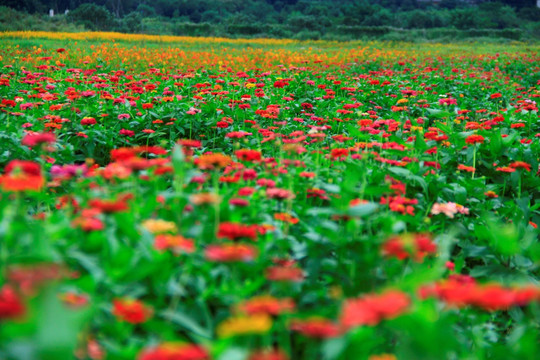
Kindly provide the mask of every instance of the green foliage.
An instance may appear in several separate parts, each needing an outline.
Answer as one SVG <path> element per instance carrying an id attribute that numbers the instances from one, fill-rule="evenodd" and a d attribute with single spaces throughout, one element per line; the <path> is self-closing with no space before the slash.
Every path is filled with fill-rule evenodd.
<path id="1" fill-rule="evenodd" d="M 142 15 L 138 12 L 132 12 L 123 18 L 123 19 L 122 23 L 126 29 L 126 31 L 124 32 L 131 33 L 137 33 L 141 31 L 142 29 Z"/>
<path id="2" fill-rule="evenodd" d="M 68 17 L 69 20 L 79 25 L 83 25 L 87 29 L 96 31 L 99 30 L 112 30 L 114 22 L 112 14 L 108 11 L 105 7 L 96 5 L 91 3 L 85 3 L 73 11 L 69 12 Z"/>
<path id="3" fill-rule="evenodd" d="M 32 15 L 17 11 L 5 6 L 0 6 L 0 31 L 27 30 L 50 31 L 61 31 L 74 32 L 83 31 L 84 27 L 72 23 L 67 21 L 66 17 L 62 15 L 56 16 L 52 19 L 47 16 Z"/>

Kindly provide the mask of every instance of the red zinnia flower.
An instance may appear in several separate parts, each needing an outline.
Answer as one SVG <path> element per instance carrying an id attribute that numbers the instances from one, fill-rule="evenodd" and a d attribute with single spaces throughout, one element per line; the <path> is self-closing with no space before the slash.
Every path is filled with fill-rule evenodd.
<path id="1" fill-rule="evenodd" d="M 341 335 L 342 331 L 341 327 L 330 320 L 322 318 L 310 318 L 312 319 L 300 320 L 294 320 L 291 322 L 290 329 L 294 331 L 298 332 L 308 337 L 319 338 L 329 338 L 336 337 Z"/>
<path id="2" fill-rule="evenodd" d="M 143 303 L 141 301 L 127 298 L 125 299 L 117 299 L 113 301 L 113 313 L 118 319 L 134 324 L 143 323 L 147 321 L 152 317 L 153 313 L 152 308 L 147 306 Z"/>
<path id="3" fill-rule="evenodd" d="M 185 147 L 192 148 L 200 148 L 202 144 L 201 141 L 197 140 L 187 139 L 183 139 L 178 141 L 179 144 Z"/>
<path id="4" fill-rule="evenodd" d="M 211 261 L 230 262 L 243 261 L 247 262 L 251 261 L 255 259 L 257 255 L 257 249 L 252 246 L 244 244 L 232 243 L 233 244 L 214 245 L 210 245 L 206 248 L 205 253 L 206 258 Z"/>
<path id="5" fill-rule="evenodd" d="M 89 206 L 93 208 L 98 209 L 104 213 L 109 213 L 122 212 L 129 209 L 128 203 L 127 205 L 126 200 L 131 198 L 133 195 L 129 194 L 121 196 L 118 200 L 111 200 L 93 199 L 89 201 Z"/>
<path id="6" fill-rule="evenodd" d="M 531 171 L 531 165 L 525 162 L 521 161 L 515 161 L 509 165 L 510 168 L 517 169 L 524 169 L 529 172 Z"/>
<path id="7" fill-rule="evenodd" d="M 97 122 L 95 118 L 91 117 L 86 117 L 82 119 L 81 120 L 81 125 L 95 125 Z"/>
<path id="8" fill-rule="evenodd" d="M 104 225 L 102 221 L 96 218 L 88 216 L 81 216 L 77 218 L 75 218 L 72 222 L 72 226 L 81 228 L 82 230 L 86 232 L 103 230 L 104 229 Z"/>
<path id="9" fill-rule="evenodd" d="M 331 154 L 330 154 L 333 159 L 338 159 L 336 160 L 342 159 L 348 156 L 349 152 L 349 150 L 348 149 L 340 148 L 335 148 L 331 150 Z"/>
<path id="10" fill-rule="evenodd" d="M 405 259 L 411 256 L 413 256 L 416 261 L 422 261 L 424 256 L 427 254 L 432 254 L 436 253 L 437 247 L 428 234 L 404 234 L 402 235 L 397 235 L 390 238 L 383 244 L 382 249 L 384 255 L 390 257 L 396 257 L 401 260 Z"/>
<path id="11" fill-rule="evenodd" d="M 125 129 L 121 129 L 119 132 L 120 135 L 124 135 L 129 137 L 133 137 L 135 135 L 134 131 Z"/>
<path id="12" fill-rule="evenodd" d="M 410 298 L 403 292 L 395 290 L 390 290 L 380 294 L 369 294 L 357 299 L 349 299 L 345 301 L 342 309 L 340 321 L 346 328 L 350 328 L 358 326 L 367 325 L 374 326 L 384 319 L 391 319 L 405 312 L 410 307 Z"/>
<path id="13" fill-rule="evenodd" d="M 469 172 L 475 172 L 475 168 L 470 166 L 462 165 L 464 164 L 459 164 L 458 166 L 458 170 L 461 170 Z"/>
<path id="14" fill-rule="evenodd" d="M 240 149 L 235 152 L 236 156 L 241 160 L 251 162 L 256 162 L 261 160 L 261 152 L 256 150 L 244 149 Z"/>
<path id="15" fill-rule="evenodd" d="M 239 223 L 227 222 L 219 224 L 217 236 L 219 238 L 226 238 L 233 241 L 237 240 L 241 238 L 248 238 L 252 240 L 256 240 L 258 235 L 257 231 L 258 227 L 257 225 L 247 225 Z"/>
<path id="16" fill-rule="evenodd" d="M 0 290 L 0 320 L 7 319 L 13 319 L 17 318 L 21 316 L 25 313 L 26 309 L 19 296 L 13 289 L 10 285 L 4 285 Z"/>
<path id="17" fill-rule="evenodd" d="M 465 139 L 466 143 L 471 144 L 483 143 L 485 139 L 484 138 L 483 136 L 479 135 L 470 135 Z"/>
<path id="18" fill-rule="evenodd" d="M 509 173 L 515 172 L 516 170 L 515 168 L 509 167 L 497 167 L 496 170 L 499 171 Z"/>

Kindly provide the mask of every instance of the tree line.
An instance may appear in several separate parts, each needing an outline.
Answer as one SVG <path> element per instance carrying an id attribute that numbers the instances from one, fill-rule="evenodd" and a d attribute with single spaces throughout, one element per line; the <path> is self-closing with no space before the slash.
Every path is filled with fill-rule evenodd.
<path id="1" fill-rule="evenodd" d="M 456 30 L 463 32 L 494 29 L 493 34 L 511 34 L 503 37 L 530 36 L 540 36 L 540 12 L 535 0 L 509 0 L 489 1 L 459 0 L 425 1 L 409 0 L 238 0 L 97 0 L 93 1 L 83 0 L 4 0 L 3 4 L 16 13 L 0 15 L 0 29 L 7 30 L 17 26 L 12 16 L 24 17 L 28 16 L 41 19 L 32 26 L 55 24 L 59 28 L 84 30 L 183 35 L 294 37 L 310 39 L 329 38 L 348 40 L 354 38 L 387 36 L 391 34 L 410 34 L 412 30 L 427 29 L 430 34 L 445 29 L 449 31 Z M 56 15 L 51 19 L 44 19 L 51 9 Z"/>

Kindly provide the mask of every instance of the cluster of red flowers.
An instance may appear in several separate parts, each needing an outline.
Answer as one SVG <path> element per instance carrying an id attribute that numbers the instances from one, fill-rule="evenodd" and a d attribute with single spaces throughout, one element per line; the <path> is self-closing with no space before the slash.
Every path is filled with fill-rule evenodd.
<path id="1" fill-rule="evenodd" d="M 450 306 L 459 308 L 467 306 L 473 306 L 488 311 L 507 310 L 513 306 L 525 306 L 531 302 L 540 301 L 540 288 L 534 286 L 516 287 L 506 287 L 496 283 L 478 284 L 474 278 L 464 275 L 451 275 L 448 279 L 440 281 L 432 285 L 422 287 L 419 291 L 421 298 L 435 297 L 443 301 Z"/>
<path id="2" fill-rule="evenodd" d="M 410 306 L 411 300 L 405 293 L 395 290 L 389 290 L 379 294 L 369 294 L 356 299 L 347 299 L 343 305 L 340 318 L 340 322 L 345 328 L 349 328 L 366 325 L 371 326 L 375 325 L 385 319 L 392 319 L 407 311 Z"/>
<path id="3" fill-rule="evenodd" d="M 259 232 L 259 225 L 247 225 L 239 223 L 229 222 L 225 222 L 219 224 L 217 235 L 218 238 L 225 238 L 234 241 L 244 238 L 252 240 L 256 240 Z"/>
<path id="4" fill-rule="evenodd" d="M 325 318 L 317 317 L 313 317 L 305 319 L 296 319 L 291 322 L 290 326 L 291 330 L 301 333 L 306 336 L 317 338 L 329 338 L 339 336 L 349 330 L 359 326 L 375 326 L 383 320 L 395 318 L 408 310 L 411 303 L 409 296 L 402 292 L 397 290 L 388 290 L 380 294 L 367 294 L 358 298 L 350 298 L 345 300 L 342 306 L 339 322 L 335 322 Z"/>
<path id="5" fill-rule="evenodd" d="M 412 257 L 416 261 L 422 261 L 425 256 L 429 254 L 435 254 L 437 250 L 437 247 L 429 234 L 405 234 L 393 236 L 387 239 L 382 246 L 383 255 L 390 257 L 395 257 L 401 260 Z"/>
<path id="6" fill-rule="evenodd" d="M 393 196 L 381 197 L 380 204 L 386 204 L 389 206 L 390 210 L 394 212 L 398 212 L 404 215 L 414 215 L 414 209 L 413 205 L 418 205 L 418 199 L 410 199 L 403 196 Z"/>

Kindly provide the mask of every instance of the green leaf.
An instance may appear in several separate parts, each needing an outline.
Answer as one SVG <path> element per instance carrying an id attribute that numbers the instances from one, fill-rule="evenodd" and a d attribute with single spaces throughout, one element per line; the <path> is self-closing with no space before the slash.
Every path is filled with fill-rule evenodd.
<path id="1" fill-rule="evenodd" d="M 373 203 L 369 202 L 371 203 L 362 204 L 355 206 L 351 207 L 348 211 L 349 216 L 357 216 L 362 217 L 373 214 L 378 208 L 379 206 L 375 203 Z"/>
<path id="2" fill-rule="evenodd" d="M 182 172 L 185 160 L 185 157 L 180 145 L 175 145 L 172 152 L 172 163 L 176 174 L 181 174 Z"/>
<path id="3" fill-rule="evenodd" d="M 430 116 L 436 118 L 445 118 L 453 115 L 449 112 L 445 110 L 435 109 L 430 108 L 426 108 L 426 110 L 429 114 Z"/>
<path id="4" fill-rule="evenodd" d="M 222 354 L 218 357 L 218 360 L 246 360 L 249 354 L 247 349 L 245 349 L 237 347 L 233 347 L 228 349 Z"/>
<path id="5" fill-rule="evenodd" d="M 321 348 L 323 360 L 333 360 L 338 358 L 342 354 L 346 347 L 347 343 L 345 337 L 340 337 L 336 338 L 330 339 L 324 342 Z"/>
<path id="6" fill-rule="evenodd" d="M 182 327 L 198 336 L 208 339 L 210 339 L 211 335 L 210 331 L 204 328 L 200 325 L 197 322 L 187 315 L 181 312 L 177 312 L 170 310 L 168 310 L 161 313 L 162 317 L 171 322 Z"/>
<path id="7" fill-rule="evenodd" d="M 48 360 L 69 359 L 73 358 L 73 354 L 76 346 L 79 334 L 89 314 L 89 311 L 74 310 L 66 308 L 58 297 L 56 291 L 51 287 L 45 289 L 41 295 L 38 303 L 36 324 L 38 325 L 36 337 L 36 343 L 40 360 Z"/>

